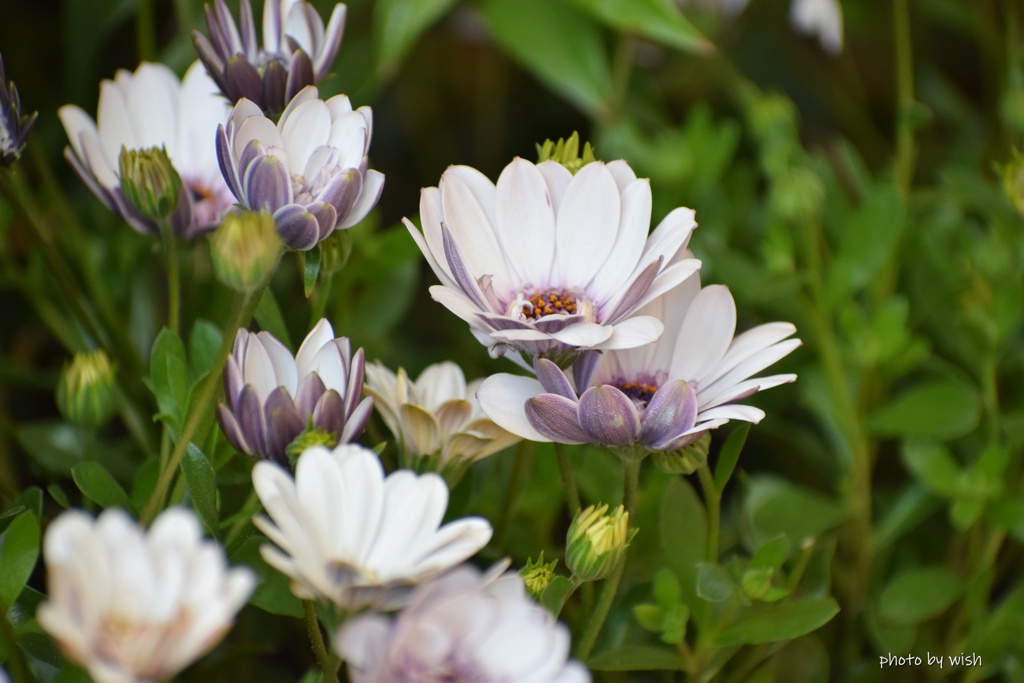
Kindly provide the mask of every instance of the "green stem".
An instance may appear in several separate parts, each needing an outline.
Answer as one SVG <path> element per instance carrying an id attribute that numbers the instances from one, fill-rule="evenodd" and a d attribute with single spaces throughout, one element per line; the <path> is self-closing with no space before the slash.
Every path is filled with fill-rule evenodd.
<path id="1" fill-rule="evenodd" d="M 529 471 L 532 460 L 532 451 L 531 446 L 532 442 L 523 439 L 516 449 L 513 464 L 513 469 L 507 485 L 500 513 L 495 525 L 492 543 L 492 547 L 502 548 L 519 493 Z"/>
<path id="2" fill-rule="evenodd" d="M 155 21 L 154 0 L 141 0 L 136 18 L 136 34 L 137 48 L 140 61 L 156 61 L 157 55 L 155 32 Z"/>
<path id="3" fill-rule="evenodd" d="M 571 464 L 566 454 L 564 445 L 556 442 L 554 446 L 560 474 L 565 494 L 565 499 L 569 509 L 570 517 L 574 516 L 578 511 L 582 509 L 578 488 L 572 471 Z"/>
<path id="4" fill-rule="evenodd" d="M 601 113 L 601 121 L 603 125 L 610 125 L 620 118 L 624 102 L 628 93 L 629 84 L 634 66 L 637 40 L 630 32 L 626 31 L 619 35 L 611 76 L 611 90 L 609 98 L 604 109 Z"/>
<path id="5" fill-rule="evenodd" d="M 245 515 L 235 522 L 229 530 L 224 540 L 224 546 L 229 547 L 232 543 L 251 521 L 253 515 Z M 258 498 L 255 489 L 252 489 L 239 510 L 244 511 L 255 505 Z"/>
<path id="6" fill-rule="evenodd" d="M 177 334 L 180 330 L 180 300 L 181 294 L 179 258 L 177 240 L 169 224 L 164 219 L 161 226 L 161 231 L 167 263 L 168 293 L 168 327 Z"/>
<path id="7" fill-rule="evenodd" d="M 315 610 L 315 606 L 312 600 L 303 600 L 304 620 L 311 644 L 319 666 L 323 672 L 325 682 L 337 683 L 336 667 L 332 665 L 332 657 L 327 651 Z"/>
<path id="8" fill-rule="evenodd" d="M 576 657 L 584 661 L 589 657 L 613 604 L 624 572 L 628 550 L 623 553 L 622 558 L 605 581 L 593 614 L 577 645 Z M 634 454 L 623 456 L 624 484 L 623 506 L 632 524 L 639 484 L 639 473 L 643 458 Z"/>
<path id="9" fill-rule="evenodd" d="M 893 0 L 894 40 L 896 59 L 897 112 L 896 120 L 896 154 L 895 173 L 896 183 L 905 200 L 909 198 L 913 169 L 913 125 L 912 114 L 914 102 L 913 97 L 913 74 L 909 9 L 909 0 Z"/>
<path id="10" fill-rule="evenodd" d="M 238 296 L 230 318 L 224 329 L 223 339 L 211 371 L 206 376 L 197 394 L 196 399 L 186 418 L 180 435 L 169 458 L 162 468 L 156 485 L 148 501 L 140 520 L 144 524 L 148 524 L 162 507 L 165 496 L 189 444 L 210 412 L 216 399 L 218 391 L 221 386 L 221 375 L 234 343 L 235 331 L 248 324 L 251 319 L 263 290 L 265 284 L 253 291 Z"/>
<path id="11" fill-rule="evenodd" d="M 707 538 L 705 559 L 710 562 L 717 562 L 719 546 L 720 528 L 721 493 L 715 485 L 714 478 L 709 466 L 705 463 L 698 468 L 699 479 L 704 492 L 707 509 Z"/>

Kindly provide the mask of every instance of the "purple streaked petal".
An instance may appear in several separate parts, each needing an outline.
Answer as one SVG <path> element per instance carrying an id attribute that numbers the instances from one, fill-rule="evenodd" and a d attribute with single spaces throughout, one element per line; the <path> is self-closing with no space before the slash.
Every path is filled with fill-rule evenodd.
<path id="1" fill-rule="evenodd" d="M 260 402 L 259 394 L 253 385 L 247 384 L 240 393 L 237 406 L 233 413 L 246 442 L 251 448 L 253 453 L 264 457 L 268 457 L 266 434 L 263 407 Z"/>
<path id="2" fill-rule="evenodd" d="M 318 242 L 329 236 L 334 230 L 337 223 L 337 219 L 338 215 L 333 206 L 325 202 L 317 201 L 306 205 L 306 209 L 313 215 L 317 222 L 318 226 Z"/>
<path id="3" fill-rule="evenodd" d="M 526 417 L 524 410 L 525 402 L 543 392 L 543 387 L 533 378 L 502 373 L 486 378 L 477 390 L 476 395 L 482 410 L 495 424 L 514 434 L 533 441 L 545 442 L 551 440 L 537 431 Z"/>
<path id="4" fill-rule="evenodd" d="M 192 30 L 193 44 L 200 59 L 206 68 L 208 74 L 222 93 L 227 89 L 223 78 L 223 72 L 225 65 L 224 59 L 218 53 L 206 35 L 198 30 Z"/>
<path id="5" fill-rule="evenodd" d="M 361 436 L 366 426 L 373 411 L 373 398 L 367 397 L 358 404 L 348 417 L 343 430 L 339 436 L 339 443 L 350 443 Z"/>
<path id="6" fill-rule="evenodd" d="M 316 83 L 312 61 L 307 53 L 303 49 L 298 49 L 293 52 L 291 56 L 291 62 L 288 71 L 285 94 L 286 101 L 290 101 L 293 97 L 305 87 Z"/>
<path id="7" fill-rule="evenodd" d="M 284 242 L 290 248 L 301 251 L 309 250 L 316 245 L 319 234 L 319 225 L 314 215 L 298 204 L 290 204 L 277 211 L 274 215 L 277 231 Z"/>
<path id="8" fill-rule="evenodd" d="M 245 192 L 247 209 L 254 210 L 265 209 L 273 213 L 292 202 L 292 186 L 290 177 L 286 167 L 280 160 L 271 155 L 265 155 L 253 161 L 246 170 L 244 177 Z"/>
<path id="9" fill-rule="evenodd" d="M 625 293 L 619 298 L 614 308 L 603 320 L 608 324 L 612 324 L 622 317 L 627 315 L 634 310 L 650 288 L 661 268 L 663 261 L 663 257 L 659 256 L 656 260 L 651 262 L 637 277 L 633 279 Z"/>
<path id="10" fill-rule="evenodd" d="M 560 443 L 571 444 L 588 443 L 594 441 L 580 426 L 577 417 L 577 406 L 576 402 L 564 397 L 553 394 L 541 394 L 527 400 L 525 404 L 525 415 L 534 429 L 547 438 Z"/>
<path id="11" fill-rule="evenodd" d="M 233 355 L 228 357 L 224 369 L 223 377 L 225 394 L 226 399 L 233 410 L 237 408 L 237 403 L 244 385 L 242 374 L 236 359 L 237 355 L 234 352 Z M 238 339 L 236 336 L 235 348 L 238 349 Z"/>
<path id="12" fill-rule="evenodd" d="M 533 325 L 525 321 L 519 320 L 498 314 L 486 313 L 481 313 L 476 315 L 480 320 L 492 329 L 497 330 L 511 330 L 515 329 L 524 330 L 533 329 Z"/>
<path id="13" fill-rule="evenodd" d="M 579 389 L 584 389 L 590 386 L 591 378 L 602 356 L 601 352 L 595 351 L 582 351 L 577 357 L 571 368 L 575 385 Z"/>
<path id="14" fill-rule="evenodd" d="M 299 414 L 287 390 L 283 387 L 278 387 L 269 394 L 264 406 L 264 411 L 266 426 L 266 434 L 267 450 L 265 454 L 283 464 L 288 464 L 286 448 L 306 427 L 306 423 Z"/>
<path id="15" fill-rule="evenodd" d="M 253 13 L 249 0 L 240 0 L 239 5 L 239 10 L 240 36 L 244 54 L 251 61 L 255 62 L 258 57 L 258 46 Z"/>
<path id="16" fill-rule="evenodd" d="M 300 380 L 295 403 L 298 412 L 304 419 L 308 419 L 312 415 L 315 408 L 327 389 L 319 375 L 315 372 L 307 375 Z"/>
<path id="17" fill-rule="evenodd" d="M 222 176 L 232 193 L 238 201 L 243 201 L 244 195 L 238 173 L 232 158 L 231 147 L 223 125 L 219 125 L 216 134 L 216 151 L 218 162 Z"/>
<path id="18" fill-rule="evenodd" d="M 534 370 L 538 379 L 546 392 L 562 396 L 573 401 L 577 401 L 577 396 L 566 376 L 556 364 L 547 359 L 539 358 L 534 361 Z"/>
<path id="19" fill-rule="evenodd" d="M 441 227 L 445 254 L 451 273 L 462 291 L 482 310 L 490 310 L 478 286 L 467 269 L 453 237 L 446 225 L 442 222 Z"/>
<path id="20" fill-rule="evenodd" d="M 316 199 L 326 202 L 333 206 L 339 218 L 344 218 L 350 212 L 358 197 L 362 187 L 362 178 L 356 169 L 346 169 L 333 177 Z"/>
<path id="21" fill-rule="evenodd" d="M 588 388 L 581 396 L 579 402 L 579 424 L 591 438 L 592 441 L 608 445 L 623 446 L 635 442 L 641 429 L 640 418 L 633 401 L 617 388 L 606 385 Z"/>
<path id="22" fill-rule="evenodd" d="M 244 177 L 248 169 L 252 162 L 266 154 L 266 148 L 260 140 L 254 138 L 247 143 L 238 159 L 237 172 L 239 177 Z"/>
<path id="23" fill-rule="evenodd" d="M 581 314 L 563 315 L 553 314 L 536 320 L 533 325 L 537 329 L 546 333 L 553 334 L 578 323 L 585 322 L 585 317 Z"/>
<path id="24" fill-rule="evenodd" d="M 720 420 L 727 421 L 731 419 L 735 419 L 742 420 L 756 424 L 760 422 L 765 416 L 765 412 L 758 408 L 752 406 L 739 404 L 729 404 L 702 411 L 698 416 L 700 422 L 699 426 L 703 426 L 705 422 Z"/>
<path id="25" fill-rule="evenodd" d="M 224 80 L 229 100 L 237 100 L 243 97 L 258 102 L 262 96 L 263 90 L 262 78 L 254 65 L 249 62 L 240 52 L 232 56 L 227 61 L 224 68 Z"/>
<path id="26" fill-rule="evenodd" d="M 281 3 L 271 0 L 264 1 L 264 8 L 262 28 L 263 28 L 263 46 L 265 51 L 272 54 L 279 52 L 280 48 L 280 40 L 283 33 L 283 22 L 281 12 Z"/>
<path id="27" fill-rule="evenodd" d="M 347 216 L 342 219 L 340 227 L 344 229 L 353 226 L 363 219 L 378 202 L 384 187 L 384 175 L 376 170 L 371 169 L 363 173 L 363 184 L 358 199 Z"/>
<path id="28" fill-rule="evenodd" d="M 325 76 L 334 61 L 341 43 L 345 26 L 346 14 L 346 4 L 338 3 L 334 8 L 328 21 L 323 41 L 315 57 L 314 68 L 317 82 Z"/>
<path id="29" fill-rule="evenodd" d="M 673 380 L 660 387 L 650 401 L 641 418 L 641 428 L 639 440 L 655 449 L 659 449 L 667 442 L 693 428 L 696 422 L 698 403 L 696 393 L 691 385 L 681 380 Z"/>
<path id="30" fill-rule="evenodd" d="M 252 449 L 246 441 L 245 437 L 237 421 L 227 405 L 219 404 L 217 407 L 218 420 L 225 436 L 234 449 L 238 452 L 247 455 L 253 455 Z"/>
<path id="31" fill-rule="evenodd" d="M 316 406 L 312 414 L 312 421 L 314 426 L 324 431 L 340 436 L 345 426 L 345 409 L 344 400 L 338 392 L 332 389 L 325 392 Z"/>
<path id="32" fill-rule="evenodd" d="M 358 349 L 354 355 L 350 355 L 350 344 L 348 338 L 342 338 L 338 343 L 344 360 L 347 365 L 348 381 L 345 397 L 349 412 L 346 419 L 351 419 L 354 403 L 361 393 L 365 377 L 365 353 L 362 348 Z"/>
<path id="33" fill-rule="evenodd" d="M 285 99 L 287 89 L 288 73 L 283 64 L 275 59 L 267 63 L 263 71 L 262 94 L 262 101 L 265 108 L 272 111 L 278 111 L 289 101 Z"/>
<path id="34" fill-rule="evenodd" d="M 699 439 L 701 435 L 708 431 L 728 422 L 727 418 L 700 425 L 668 441 L 655 450 L 666 451 L 671 451 L 683 448 L 693 443 Z"/>

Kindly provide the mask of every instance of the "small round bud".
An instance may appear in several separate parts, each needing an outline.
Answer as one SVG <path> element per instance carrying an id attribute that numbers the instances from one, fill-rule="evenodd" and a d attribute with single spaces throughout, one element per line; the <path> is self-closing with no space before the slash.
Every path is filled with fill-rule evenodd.
<path id="1" fill-rule="evenodd" d="M 629 516 L 621 504 L 611 515 L 607 514 L 608 505 L 604 504 L 598 508 L 591 506 L 577 513 L 567 534 L 567 541 L 565 563 L 574 576 L 583 581 L 593 581 L 605 578 L 622 558 L 635 531 L 629 531 Z"/>
<path id="2" fill-rule="evenodd" d="M 317 446 L 321 446 L 331 449 L 338 445 L 338 439 L 337 434 L 323 430 L 314 426 L 310 426 L 289 443 L 285 450 L 286 454 L 290 457 L 293 462 L 307 449 Z"/>
<path id="3" fill-rule="evenodd" d="M 597 160 L 590 142 L 584 143 L 582 156 L 579 152 L 580 139 L 578 132 L 574 132 L 568 139 L 559 138 L 557 143 L 549 139 L 542 144 L 537 144 L 538 158 L 538 163 L 548 160 L 553 160 L 563 165 L 573 174 L 580 170 L 583 166 Z"/>
<path id="4" fill-rule="evenodd" d="M 707 463 L 707 459 L 711 438 L 710 432 L 705 432 L 694 442 L 682 448 L 672 451 L 656 451 L 651 455 L 656 466 L 662 471 L 670 474 L 689 475 Z"/>
<path id="5" fill-rule="evenodd" d="M 171 215 L 178 206 L 182 187 L 181 179 L 163 148 L 131 149 L 122 146 L 119 158 L 119 174 L 122 193 L 127 201 L 146 217 L 155 220 L 164 219 Z"/>
<path id="6" fill-rule="evenodd" d="M 114 410 L 116 401 L 114 375 L 114 368 L 106 353 L 102 350 L 76 353 L 71 362 L 64 367 L 57 389 L 57 404 L 61 412 L 70 423 L 85 427 L 98 427 L 108 419 Z"/>
<path id="7" fill-rule="evenodd" d="M 539 601 L 544 592 L 548 586 L 556 576 L 554 570 L 557 564 L 557 559 L 545 564 L 544 559 L 543 552 L 541 552 L 536 562 L 528 560 L 525 566 L 520 570 L 520 574 L 523 578 L 526 589 L 534 599 Z"/>
<path id="8" fill-rule="evenodd" d="M 219 280 L 236 291 L 252 291 L 275 270 L 284 246 L 276 231 L 274 219 L 270 213 L 264 211 L 258 212 L 237 211 L 229 213 L 224 217 L 220 226 L 209 237 L 214 270 Z"/>

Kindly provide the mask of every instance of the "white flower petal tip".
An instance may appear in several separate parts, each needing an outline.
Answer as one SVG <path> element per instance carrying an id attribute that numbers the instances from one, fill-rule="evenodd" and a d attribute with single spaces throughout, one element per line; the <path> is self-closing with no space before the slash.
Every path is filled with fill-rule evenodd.
<path id="1" fill-rule="evenodd" d="M 794 30 L 804 35 L 817 37 L 823 49 L 833 55 L 838 54 L 842 51 L 843 43 L 843 20 L 842 9 L 838 0 L 793 0 L 790 9 L 790 22 Z"/>
<path id="2" fill-rule="evenodd" d="M 394 681 L 450 681 L 456 683 L 480 681 L 529 681 L 533 683 L 590 683 L 590 673 L 578 662 L 569 660 L 570 631 L 526 595 L 522 578 L 516 573 L 498 575 L 494 571 L 483 573 L 471 566 L 462 566 L 415 589 L 410 596 L 408 606 L 394 618 L 373 614 L 359 615 L 347 621 L 334 638 L 334 648 L 348 664 L 350 677 L 354 683 L 388 683 Z"/>
<path id="3" fill-rule="evenodd" d="M 617 329 L 631 321 L 638 309 L 655 296 L 693 273 L 700 264 L 694 261 L 681 268 L 690 234 L 695 226 L 692 209 L 677 209 L 649 236 L 652 198 L 648 180 L 638 179 L 623 161 L 587 163 L 574 175 L 552 160 L 536 165 L 518 158 L 506 167 L 495 184 L 469 166 L 448 167 L 436 188 L 426 188 L 421 194 L 422 232 L 405 223 L 441 284 L 431 288 L 432 297 L 469 323 L 479 338 L 486 339 L 494 356 L 513 350 L 527 357 L 569 358 L 582 352 L 644 344 L 651 340 L 650 330 Z"/>
<path id="4" fill-rule="evenodd" d="M 258 463 L 253 472 L 254 487 L 269 517 L 254 520 L 274 545 L 266 545 L 261 549 L 265 560 L 291 579 L 293 592 L 303 598 L 326 600 L 348 610 L 368 606 L 388 610 L 403 605 L 412 587 L 466 560 L 486 545 L 492 535 L 491 525 L 481 518 L 469 518 L 441 524 L 448 502 L 448 489 L 437 474 L 417 475 L 405 469 L 386 476 L 376 453 L 356 445 L 344 445 L 330 451 L 322 447 L 306 449 L 299 457 L 294 477 L 272 463 Z"/>
<path id="5" fill-rule="evenodd" d="M 107 509 L 95 520 L 81 511 L 66 511 L 51 524 L 44 540 L 44 557 L 47 569 L 50 599 L 39 607 L 37 617 L 41 626 L 55 639 L 67 657 L 87 669 L 96 681 L 165 681 L 213 648 L 223 637 L 256 585 L 256 575 L 247 567 L 228 568 L 223 549 L 212 541 L 204 540 L 198 520 L 189 509 L 172 508 L 162 513 L 146 533 L 120 509 Z"/>
<path id="6" fill-rule="evenodd" d="M 230 110 L 198 62 L 194 62 L 180 82 L 169 68 L 160 64 L 142 63 L 134 73 L 119 71 L 113 80 L 101 81 L 97 122 L 73 105 L 62 106 L 59 115 L 70 143 L 64 153 L 74 169 L 90 190 L 105 206 L 139 232 L 159 236 L 159 222 L 145 216 L 128 201 L 121 191 L 119 161 L 120 149 L 137 150 L 163 147 L 182 181 L 178 206 L 167 220 L 178 237 L 191 238 L 213 229 L 233 203 L 231 192 L 221 174 L 214 148 L 210 143 Z"/>

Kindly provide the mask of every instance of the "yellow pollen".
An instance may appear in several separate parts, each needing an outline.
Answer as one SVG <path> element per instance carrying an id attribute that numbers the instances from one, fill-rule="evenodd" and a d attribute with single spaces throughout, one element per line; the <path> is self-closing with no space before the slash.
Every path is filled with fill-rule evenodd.
<path id="1" fill-rule="evenodd" d="M 524 317 L 535 320 L 544 316 L 555 314 L 570 315 L 577 312 L 576 298 L 573 294 L 564 291 L 558 292 L 550 291 L 536 294 L 522 304 L 521 311 Z"/>

